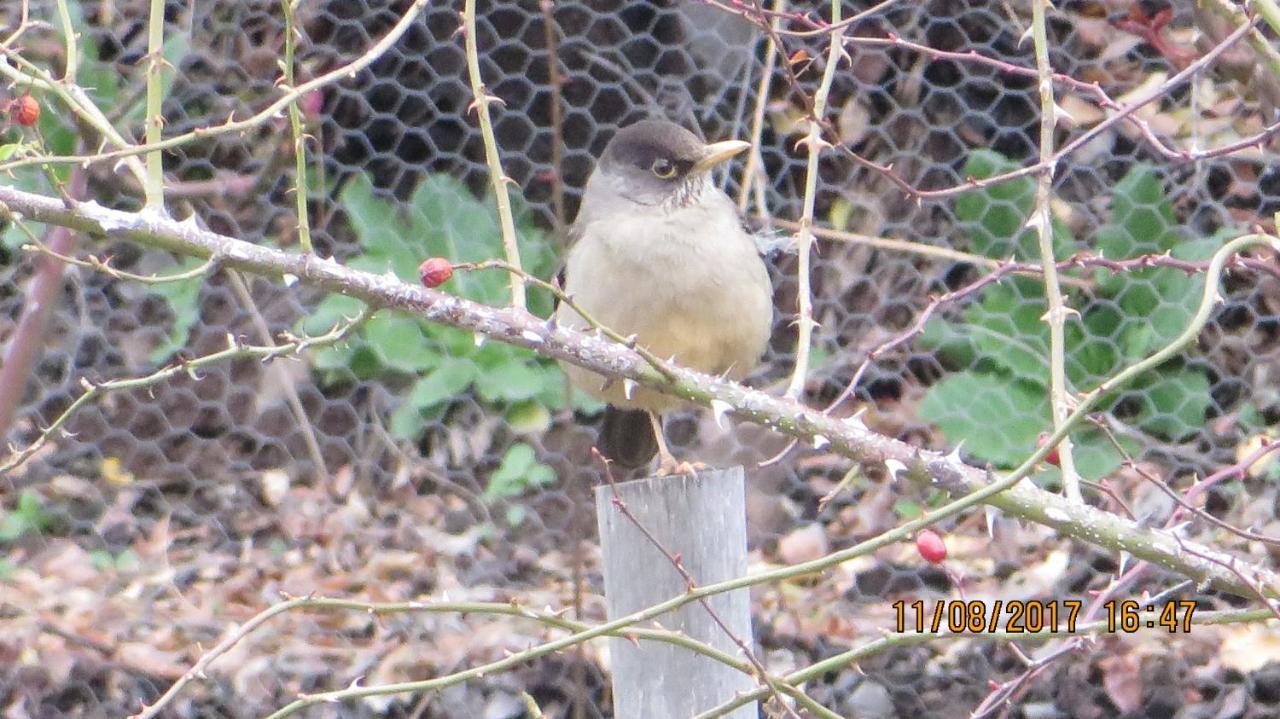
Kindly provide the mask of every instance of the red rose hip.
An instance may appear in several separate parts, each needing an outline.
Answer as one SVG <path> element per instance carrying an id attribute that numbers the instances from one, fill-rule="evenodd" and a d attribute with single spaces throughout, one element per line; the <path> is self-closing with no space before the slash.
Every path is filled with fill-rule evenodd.
<path id="1" fill-rule="evenodd" d="M 947 558 L 947 552 L 944 541 L 940 535 L 931 529 L 924 529 L 916 534 L 916 545 L 918 553 L 927 561 L 933 564 L 939 564 Z"/>
<path id="2" fill-rule="evenodd" d="M 432 257 L 422 262 L 419 267 L 419 273 L 422 284 L 429 288 L 435 288 L 449 279 L 452 275 L 453 269 L 452 265 L 447 259 L 439 257 Z"/>
<path id="3" fill-rule="evenodd" d="M 39 118 L 41 110 L 39 103 L 35 98 L 29 95 L 24 95 L 14 100 L 11 104 L 11 112 L 15 122 L 20 125 L 29 127 L 35 125 Z"/>

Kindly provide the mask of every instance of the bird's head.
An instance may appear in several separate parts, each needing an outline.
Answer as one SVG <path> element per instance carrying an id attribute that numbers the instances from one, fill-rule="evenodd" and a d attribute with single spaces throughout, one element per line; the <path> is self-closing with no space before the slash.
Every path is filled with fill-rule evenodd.
<path id="1" fill-rule="evenodd" d="M 674 208 L 696 202 L 704 189 L 709 186 L 708 173 L 711 169 L 750 147 L 750 143 L 734 140 L 705 144 L 691 132 L 671 122 L 660 120 L 644 120 L 618 130 L 605 148 L 596 169 L 611 190 L 626 199 L 639 204 Z"/>

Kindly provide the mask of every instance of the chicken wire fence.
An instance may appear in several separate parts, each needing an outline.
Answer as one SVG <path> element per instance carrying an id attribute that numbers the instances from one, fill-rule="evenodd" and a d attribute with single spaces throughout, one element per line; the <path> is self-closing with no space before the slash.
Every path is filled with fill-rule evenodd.
<path id="1" fill-rule="evenodd" d="M 600 469 L 589 457 L 598 405 L 568 392 L 554 362 L 411 318 L 378 314 L 344 344 L 288 361 L 235 360 L 134 390 L 118 390 L 75 412 L 62 433 L 2 482 L 0 696 L 8 716 L 121 716 L 153 700 L 225 631 L 291 592 L 395 601 L 424 596 L 507 601 L 603 617 L 590 495 Z M 812 268 L 816 353 L 804 399 L 820 407 L 835 400 L 866 361 L 844 415 L 863 405 L 870 428 L 933 449 L 963 445 L 974 465 L 1016 466 L 1049 425 L 1044 291 L 1039 277 L 1010 277 L 942 307 L 907 344 L 875 351 L 914 325 L 935 296 L 968 286 L 1005 259 L 1038 260 L 1034 236 L 1023 226 L 1032 201 L 1032 178 L 918 202 L 880 173 L 830 151 L 821 159 L 815 217 L 819 227 L 916 243 L 906 250 L 824 235 Z M 592 161 L 617 128 L 644 116 L 667 116 L 711 139 L 749 138 L 756 106 L 763 106 L 760 182 L 746 193 L 746 215 L 770 245 L 785 245 L 804 201 L 806 106 L 821 76 L 828 35 L 788 36 L 763 98 L 766 37 L 729 3 L 478 3 L 479 71 L 496 97 L 494 132 L 514 194 L 526 268 L 550 278 Z M 408 280 L 427 256 L 470 262 L 502 255 L 459 28 L 460 3 L 435 3 L 367 70 L 304 96 L 310 229 L 317 253 Z M 1245 268 L 1228 274 L 1223 302 L 1193 348 L 1115 397 L 1076 441 L 1082 475 L 1104 479 L 1144 522 L 1163 523 L 1173 504 L 1134 474 L 1128 456 L 1180 486 L 1235 462 L 1279 419 L 1276 276 Z M 360 305 L 306 288 L 218 271 L 187 281 L 148 286 L 96 271 L 66 271 L 7 441 L 25 447 L 92 382 L 134 376 L 227 347 L 228 334 L 256 344 L 329 329 Z M 879 552 L 806 582 L 763 586 L 753 596 L 762 660 L 782 672 L 857 645 L 892 625 L 892 601 L 948 597 L 959 580 L 971 595 L 1046 599 L 1082 597 L 1107 586 L 1121 559 L 1036 526 L 999 521 L 993 540 L 978 515 L 948 524 L 952 571 L 924 563 L 909 546 Z M 920 190 L 950 187 L 1037 160 L 1040 113 L 1035 78 L 898 44 L 854 42 L 830 89 L 829 116 L 842 143 Z M 1134 126 L 1120 122 L 1065 159 L 1054 176 L 1053 235 L 1060 260 L 1086 250 L 1116 260 L 1162 254 L 1193 262 L 1280 208 L 1280 175 L 1265 141 L 1229 155 L 1179 163 L 1154 150 Z M 258 716 L 305 692 L 442 675 L 539 641 L 541 631 L 509 619 L 451 615 L 372 617 L 361 613 L 282 617 L 241 644 L 169 707 L 175 716 Z M 1263 632 L 1196 627 L 1190 634 L 1118 634 L 1051 665 L 1023 688 L 1014 717 L 1273 716 L 1280 711 L 1280 665 Z M 871 467 L 821 505 L 851 465 L 818 449 L 799 449 L 761 468 L 787 441 L 751 424 L 726 430 L 692 410 L 667 422 L 677 452 L 713 465 L 746 463 L 753 560 L 761 565 L 799 562 L 884 531 L 939 499 L 893 484 Z M 286 28 L 277 2 L 167 2 L 164 56 L 174 69 L 163 109 L 166 136 L 249 115 L 275 99 Z M 253 131 L 202 138 L 165 152 L 169 209 L 222 234 L 297 251 L 292 139 L 283 114 Z M 1123 270 L 1068 268 L 1068 381 L 1083 391 L 1168 342 L 1188 325 L 1204 275 L 1157 266 Z M 978 706 L 990 687 L 1026 669 L 1006 646 L 973 638 L 893 649 L 827 675 L 805 689 L 840 715 L 950 717 Z M 1122 97 L 1157 85 L 1225 34 L 1186 3 L 1151 43 L 1116 21 L 1157 15 L 1159 3 L 1061 2 L 1049 21 L 1053 69 Z M 606 656 L 594 645 L 423 696 L 380 698 L 310 709 L 308 716 L 518 717 L 527 690 L 550 717 L 611 716 Z M 18 50 L 40 66 L 63 66 L 60 6 L 79 29 L 80 81 L 126 136 L 142 136 L 148 2 L 41 2 Z M 1262 130 L 1273 109 L 1244 44 L 1141 113 L 1156 135 L 1183 148 L 1218 147 Z M 895 2 L 850 28 L 850 36 L 908 41 L 1034 68 L 1026 2 Z M 354 61 L 402 16 L 408 3 L 317 1 L 296 7 L 300 81 Z M 771 347 L 752 384 L 779 392 L 795 360 L 796 257 L 785 248 L 769 255 L 777 310 Z M 1207 507 L 1233 524 L 1276 530 L 1280 504 L 1273 476 L 1264 467 L 1214 489 Z M 17 228 L 7 227 L 0 256 L 0 338 L 12 339 L 37 260 Z M 173 272 L 196 263 L 120 241 L 79 247 L 133 273 Z M 38 128 L 46 147 L 61 153 L 94 151 L 95 135 L 37 92 L 45 106 Z M 141 190 L 107 161 L 74 170 L 100 204 L 136 209 Z M 1060 89 L 1059 147 L 1107 116 L 1086 94 Z M 505 275 L 459 272 L 445 289 L 485 302 L 506 302 Z M 22 169 L 2 182 L 48 193 L 46 175 Z M 1130 591 L 1159 593 L 1181 580 L 1153 571 Z M 1197 525 L 1194 536 L 1246 552 L 1249 543 Z M 1234 601 L 1189 586 L 1180 594 L 1217 608 Z M 744 185 L 739 162 L 720 179 L 735 199 Z M 963 250 L 968 259 L 934 255 L 918 246 Z M 13 28 L 21 8 L 9 2 L 0 15 Z M 534 294 L 530 309 L 546 316 L 550 298 Z"/>

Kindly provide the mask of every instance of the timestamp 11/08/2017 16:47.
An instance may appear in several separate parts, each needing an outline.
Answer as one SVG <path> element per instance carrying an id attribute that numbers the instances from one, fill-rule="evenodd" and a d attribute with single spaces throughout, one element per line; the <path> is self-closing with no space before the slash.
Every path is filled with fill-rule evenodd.
<path id="1" fill-rule="evenodd" d="M 895 631 L 902 634 L 908 631 L 937 633 L 945 630 L 952 633 L 1003 633 L 1076 632 L 1077 619 L 1084 604 L 1082 600 L 1013 600 L 937 600 L 930 606 L 923 600 L 898 600 L 892 604 L 895 614 Z M 1144 628 L 1162 628 L 1171 633 L 1190 631 L 1196 604 L 1193 600 L 1173 600 L 1158 607 L 1153 604 L 1143 605 L 1135 600 L 1111 600 L 1102 603 L 1107 633 L 1132 633 Z"/>

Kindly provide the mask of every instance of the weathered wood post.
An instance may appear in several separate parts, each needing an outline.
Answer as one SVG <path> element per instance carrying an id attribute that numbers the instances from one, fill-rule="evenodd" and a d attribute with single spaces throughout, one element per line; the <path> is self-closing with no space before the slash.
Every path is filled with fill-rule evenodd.
<path id="1" fill-rule="evenodd" d="M 617 495 L 635 517 L 667 551 L 680 556 L 682 565 L 700 585 L 743 576 L 748 568 L 743 467 L 706 471 L 694 478 L 684 475 L 648 478 L 616 484 Z M 613 637 L 610 646 L 615 719 L 685 719 L 755 687 L 754 679 L 744 673 L 682 647 L 659 642 L 636 642 Z M 613 504 L 615 487 L 603 485 L 596 487 L 597 520 L 603 553 L 605 596 L 610 620 L 685 593 L 687 584 L 666 556 Z M 741 650 L 699 602 L 692 602 L 676 612 L 658 617 L 657 623 L 741 658 Z M 713 610 L 754 653 L 749 588 L 709 597 Z M 754 702 L 727 715 L 732 719 L 756 719 L 759 710 Z"/>

